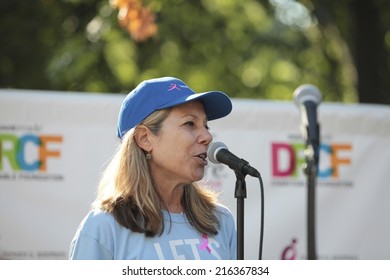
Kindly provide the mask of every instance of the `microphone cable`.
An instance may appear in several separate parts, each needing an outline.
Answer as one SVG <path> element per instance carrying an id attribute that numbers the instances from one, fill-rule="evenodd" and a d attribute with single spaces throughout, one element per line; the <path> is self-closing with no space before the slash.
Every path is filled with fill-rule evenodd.
<path id="1" fill-rule="evenodd" d="M 263 245 L 264 231 L 264 188 L 262 179 L 260 173 L 259 176 L 257 178 L 259 179 L 260 187 L 261 210 L 260 219 L 260 233 L 259 248 L 259 252 L 258 259 L 261 260 L 262 260 Z"/>

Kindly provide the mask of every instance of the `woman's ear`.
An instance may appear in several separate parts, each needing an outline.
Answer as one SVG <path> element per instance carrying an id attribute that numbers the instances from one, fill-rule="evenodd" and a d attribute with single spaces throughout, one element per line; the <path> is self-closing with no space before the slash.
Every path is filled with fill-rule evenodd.
<path id="1" fill-rule="evenodd" d="M 141 125 L 137 128 L 137 132 L 134 136 L 138 146 L 142 149 L 147 152 L 150 152 L 151 150 L 151 145 L 150 136 L 151 132 L 149 128 L 143 125 Z"/>

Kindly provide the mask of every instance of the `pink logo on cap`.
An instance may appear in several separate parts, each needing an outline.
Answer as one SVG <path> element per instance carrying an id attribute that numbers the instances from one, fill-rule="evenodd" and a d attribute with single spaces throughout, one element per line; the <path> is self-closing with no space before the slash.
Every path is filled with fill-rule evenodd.
<path id="1" fill-rule="evenodd" d="M 175 89 L 180 90 L 181 90 L 179 86 L 176 84 L 171 84 L 169 89 L 167 90 L 170 91 Z"/>

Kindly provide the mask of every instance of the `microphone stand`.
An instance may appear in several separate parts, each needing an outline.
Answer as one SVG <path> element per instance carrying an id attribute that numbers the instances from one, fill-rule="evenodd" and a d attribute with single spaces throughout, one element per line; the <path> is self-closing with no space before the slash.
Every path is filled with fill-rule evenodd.
<path id="1" fill-rule="evenodd" d="M 245 175 L 240 171 L 235 171 L 236 177 L 235 194 L 235 198 L 237 198 L 237 259 L 239 260 L 243 260 L 244 258 L 244 200 L 247 196 L 246 188 Z"/>
<path id="2" fill-rule="evenodd" d="M 316 211 L 315 202 L 315 194 L 316 180 L 319 161 L 319 135 L 316 139 L 312 139 L 312 142 L 308 139 L 304 153 L 306 158 L 306 163 L 305 172 L 307 176 L 307 185 L 308 189 L 307 196 L 307 250 L 308 260 L 317 260 L 316 251 L 316 243 L 315 220 L 315 209 Z M 317 128 L 318 135 L 319 133 L 319 126 L 317 123 Z"/>

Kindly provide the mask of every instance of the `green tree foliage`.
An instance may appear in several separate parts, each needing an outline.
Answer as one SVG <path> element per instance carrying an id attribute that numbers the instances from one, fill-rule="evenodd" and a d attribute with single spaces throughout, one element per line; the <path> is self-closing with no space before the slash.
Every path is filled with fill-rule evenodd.
<path id="1" fill-rule="evenodd" d="M 175 0 L 144 0 L 143 4 L 149 6 L 155 15 L 158 28 L 157 35 L 142 42 L 135 41 L 118 23 L 118 10 L 110 5 L 109 0 L 20 0 L 16 1 L 1 1 L 0 6 L 0 37 L 2 41 L 0 48 L 0 87 L 92 92 L 126 93 L 142 80 L 159 76 L 175 76 L 182 79 L 197 91 L 216 89 L 224 91 L 232 97 L 291 100 L 294 89 L 304 83 L 314 84 L 321 90 L 324 99 L 330 101 L 359 102 L 359 80 L 363 79 L 357 70 L 354 43 L 349 37 L 345 21 L 351 16 L 351 12 L 344 8 L 340 14 L 334 13 L 339 2 L 323 7 L 320 1 L 271 0 L 267 1 L 245 0 L 201 0 L 197 1 Z M 324 24 L 319 12 L 326 11 L 336 19 L 330 24 Z M 383 95 L 373 103 L 390 103 L 388 96 Z M 389 62 L 385 59 L 384 76 L 389 74 Z M 382 91 L 389 91 L 389 85 L 383 81 Z M 388 32 L 387 37 L 387 54 L 390 43 Z"/>
<path id="2" fill-rule="evenodd" d="M 343 47 L 345 54 L 349 53 L 356 73 L 356 89 L 358 93 L 360 102 L 367 103 L 383 103 L 390 104 L 390 79 L 388 79 L 390 72 L 390 2 L 386 0 L 373 0 L 369 1 L 363 0 L 334 1 L 312 0 L 314 7 L 313 12 L 318 20 L 324 38 L 331 40 L 331 38 L 337 39 Z"/>

